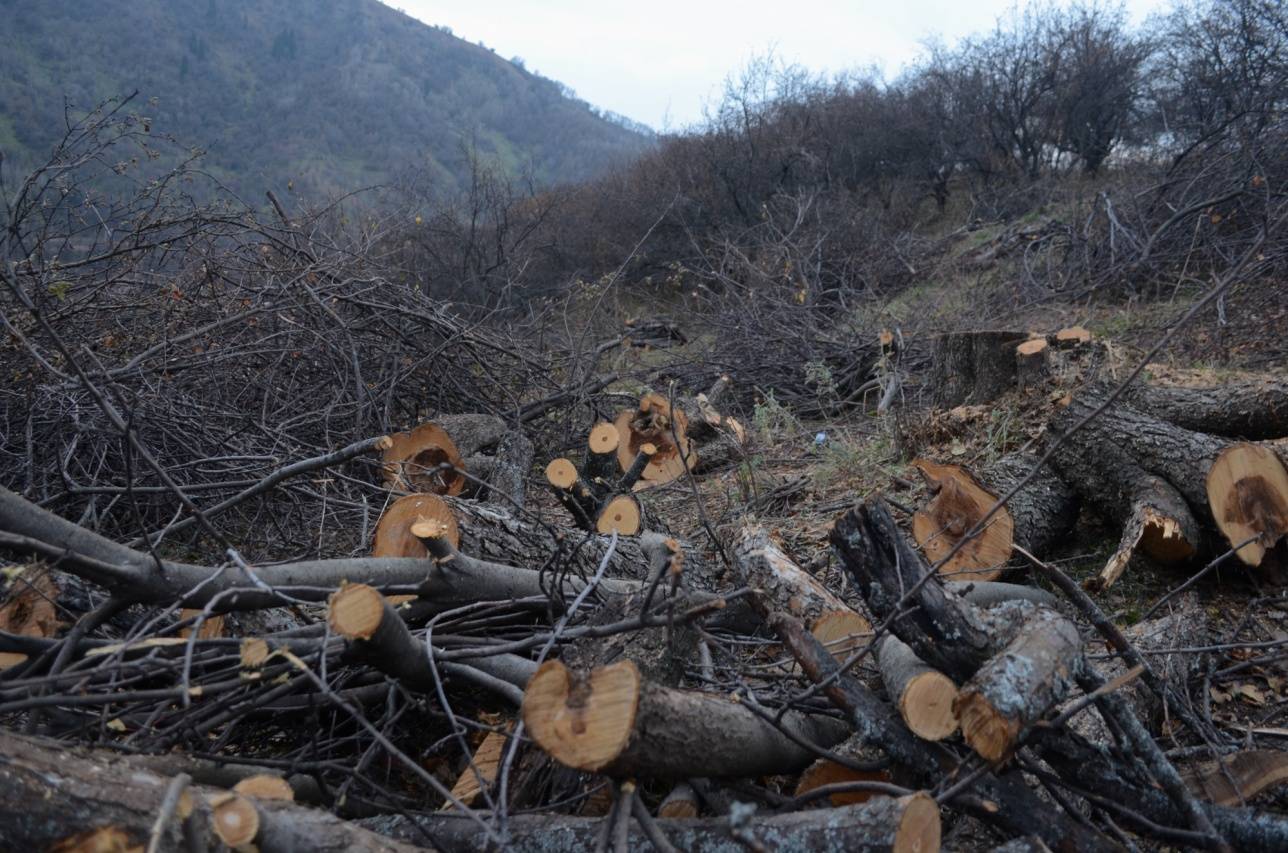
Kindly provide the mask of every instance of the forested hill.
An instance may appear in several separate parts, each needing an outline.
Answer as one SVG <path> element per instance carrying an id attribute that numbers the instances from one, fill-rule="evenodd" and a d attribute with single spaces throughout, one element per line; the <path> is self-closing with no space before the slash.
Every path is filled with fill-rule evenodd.
<path id="1" fill-rule="evenodd" d="M 459 182 L 468 172 L 470 147 L 501 162 L 507 170 L 548 183 L 591 177 L 648 145 L 647 136 L 569 96 L 565 88 L 491 52 L 373 0 L 10 0 L 0 0 L 0 148 L 9 167 L 29 164 L 55 141 L 62 126 L 65 99 L 83 109 L 106 97 L 139 90 L 139 110 L 152 117 L 155 128 L 208 151 L 207 168 L 235 188 L 253 194 L 293 181 L 297 190 L 340 192 L 391 179 L 410 166 L 423 166 L 435 181 Z"/>

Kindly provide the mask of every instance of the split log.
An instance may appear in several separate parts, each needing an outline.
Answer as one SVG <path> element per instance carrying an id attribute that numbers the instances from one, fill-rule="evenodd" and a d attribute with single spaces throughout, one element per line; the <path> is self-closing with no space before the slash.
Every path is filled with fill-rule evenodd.
<path id="1" fill-rule="evenodd" d="M 947 409 L 966 403 L 978 404 L 988 402 L 1013 389 L 1016 383 L 1015 347 L 1028 337 L 1027 333 L 1012 331 L 969 331 L 944 334 L 935 339 L 932 360 L 932 372 L 929 382 L 935 407 Z"/>
<path id="2" fill-rule="evenodd" d="M 886 635 L 878 648 L 878 664 L 886 690 L 909 729 L 923 740 L 937 741 L 951 736 L 959 727 L 953 708 L 958 695 L 957 686 L 951 679 L 922 662 L 908 646 L 893 635 Z"/>
<path id="3" fill-rule="evenodd" d="M 140 850 L 147 843 L 170 780 L 133 761 L 133 757 L 0 732 L 0 850 L 45 850 L 86 829 L 111 827 Z M 161 844 L 165 850 L 216 849 L 220 844 L 208 802 L 222 803 L 224 818 L 238 817 L 243 832 L 254 823 L 253 841 L 262 853 L 292 853 L 299 850 L 405 853 L 421 849 L 371 832 L 325 812 L 286 802 L 261 801 L 258 806 L 232 794 L 194 785 L 169 824 L 162 827 Z"/>
<path id="4" fill-rule="evenodd" d="M 785 612 L 803 620 L 814 635 L 841 660 L 869 640 L 872 634 L 871 624 L 866 617 L 859 613 L 798 566 L 772 541 L 767 531 L 759 527 L 748 527 L 743 530 L 735 547 L 735 563 L 745 583 L 756 590 L 764 608 Z"/>
<path id="5" fill-rule="evenodd" d="M 985 664 L 961 689 L 954 705 L 966 743 L 988 761 L 1000 761 L 1011 754 L 1024 731 L 1067 695 L 1082 664 L 1082 643 L 1075 624 L 1055 611 L 1039 608 L 1030 616 L 1001 653 Z"/>
<path id="6" fill-rule="evenodd" d="M 1182 776 L 1190 790 L 1208 802 L 1226 806 L 1241 805 L 1264 790 L 1288 781 L 1288 753 L 1269 750 L 1246 750 L 1182 771 Z"/>
<path id="7" fill-rule="evenodd" d="M 1194 386 L 1151 384 L 1134 384 L 1128 388 L 1121 399 L 1133 407 L 1184 429 L 1230 438 L 1249 440 L 1267 440 L 1288 436 L 1288 382 L 1278 376 L 1249 376 L 1226 379 L 1216 385 Z"/>
<path id="8" fill-rule="evenodd" d="M 617 448 L 618 462 L 622 472 L 629 470 L 642 446 L 647 443 L 655 446 L 657 451 L 643 471 L 642 482 L 649 484 L 659 484 L 669 482 L 682 476 L 697 463 L 699 456 L 688 441 L 688 416 L 678 407 L 672 408 L 667 398 L 657 394 L 648 394 L 641 398 L 639 407 L 621 412 L 614 421 L 620 439 Z"/>
<path id="9" fill-rule="evenodd" d="M 544 663 L 530 681 L 523 701 L 523 720 L 534 741 L 558 762 L 573 768 L 612 776 L 681 779 L 701 776 L 722 777 L 770 775 L 800 771 L 812 761 L 815 755 L 737 701 L 719 695 L 661 687 L 643 680 L 636 666 L 628 660 L 595 670 L 585 677 L 576 677 L 559 660 Z M 826 747 L 841 741 L 848 726 L 834 719 L 791 711 L 782 717 L 782 726 L 796 737 Z"/>
<path id="10" fill-rule="evenodd" d="M 0 631 L 23 636 L 43 638 L 56 636 L 60 627 L 55 605 L 59 598 L 60 589 L 55 581 L 51 570 L 32 567 L 26 567 L 14 575 L 10 584 L 9 596 L 0 608 Z M 0 652 L 0 669 L 5 669 L 27 661 L 28 655 L 20 652 Z"/>
<path id="11" fill-rule="evenodd" d="M 861 853 L 933 853 L 940 849 L 941 825 L 938 807 L 928 794 L 921 792 L 898 798 L 880 797 L 858 805 L 774 815 L 671 820 L 656 820 L 657 827 L 676 849 L 698 853 L 725 853 L 741 849 L 793 851 L 853 851 Z M 557 815 L 514 815 L 507 820 L 508 848 L 513 853 L 546 853 L 554 849 L 580 853 L 596 850 L 603 819 Z M 448 814 L 429 817 L 388 816 L 363 820 L 361 825 L 398 839 L 415 840 L 421 830 L 429 833 L 442 853 L 472 853 L 487 846 L 476 824 Z M 655 848 L 643 830 L 633 824 L 623 849 L 646 850 Z"/>
<path id="12" fill-rule="evenodd" d="M 999 576 L 1012 556 L 1016 544 L 1035 554 L 1042 554 L 1072 531 L 1078 512 L 1077 495 L 1047 465 L 1039 465 L 1038 457 L 1025 453 L 1013 453 L 998 460 L 975 475 L 962 466 L 937 464 L 924 459 L 913 462 L 935 493 L 931 502 L 913 516 L 914 538 L 932 562 L 939 563 L 971 532 L 998 500 L 1037 467 L 1039 474 L 989 519 L 985 527 L 938 568 L 941 574 L 957 580 L 992 580 Z"/>
<path id="13" fill-rule="evenodd" d="M 486 735 L 452 788 L 452 795 L 466 805 L 472 805 L 481 793 L 492 786 L 495 781 L 509 737 L 505 732 L 493 731 Z M 452 806 L 450 801 L 443 808 L 449 810 Z"/>

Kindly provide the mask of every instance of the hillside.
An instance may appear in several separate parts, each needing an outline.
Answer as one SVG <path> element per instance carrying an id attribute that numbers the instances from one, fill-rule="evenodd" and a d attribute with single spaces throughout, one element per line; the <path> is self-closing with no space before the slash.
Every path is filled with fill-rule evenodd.
<path id="1" fill-rule="evenodd" d="M 592 176 L 645 148 L 647 136 L 601 117 L 555 82 L 530 73 L 481 46 L 471 44 L 373 0 L 129 0 L 112 0 L 91 4 L 62 0 L 34 4 L 0 0 L 0 144 L 8 161 L 24 165 L 49 148 L 62 126 L 64 98 L 79 108 L 138 89 L 141 110 L 155 119 L 153 127 L 208 151 L 207 169 L 247 196 L 292 182 L 299 191 L 343 191 L 388 180 L 409 167 L 424 166 L 430 178 L 455 182 L 468 172 L 467 148 L 472 144 L 516 175 L 529 171 L 540 182 L 574 181 Z"/>

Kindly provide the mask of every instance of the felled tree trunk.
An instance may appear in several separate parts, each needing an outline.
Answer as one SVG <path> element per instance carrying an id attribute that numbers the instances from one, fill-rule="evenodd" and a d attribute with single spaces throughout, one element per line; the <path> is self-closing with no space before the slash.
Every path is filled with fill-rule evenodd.
<path id="1" fill-rule="evenodd" d="M 1015 347 L 1028 338 L 1027 333 L 1014 331 L 968 331 L 943 334 L 935 340 L 930 381 L 934 405 L 940 408 L 949 408 L 966 403 L 975 404 L 988 402 L 1016 386 Z"/>
<path id="2" fill-rule="evenodd" d="M 0 732 L 0 848 L 7 850 L 45 850 L 83 833 L 104 840 L 112 838 L 125 849 L 145 848 L 171 780 L 120 754 L 97 751 Z M 299 850 L 405 853 L 423 849 L 381 836 L 324 812 L 282 801 L 261 801 L 253 805 L 256 826 L 252 841 L 262 853 L 292 853 Z M 229 793 L 194 784 L 178 803 L 160 838 L 164 850 L 218 849 L 222 846 L 216 830 L 214 804 Z"/>
<path id="3" fill-rule="evenodd" d="M 938 741 L 950 736 L 959 729 L 954 707 L 958 694 L 957 685 L 949 678 L 921 661 L 907 645 L 893 635 L 886 635 L 878 648 L 878 664 L 887 693 L 910 730 L 923 740 Z"/>
<path id="4" fill-rule="evenodd" d="M 962 466 L 937 464 L 923 459 L 914 463 L 935 493 L 931 502 L 913 516 L 913 536 L 931 561 L 939 564 L 974 529 L 1001 496 L 1006 494 L 1036 468 L 1038 475 L 1011 498 L 1006 505 L 989 519 L 985 527 L 938 567 L 942 575 L 955 580 L 993 580 L 1003 572 L 1016 544 L 1039 556 L 1069 534 L 1077 520 L 1078 502 L 1076 493 L 1063 482 L 1049 466 L 1040 465 L 1037 457 L 1023 452 L 1004 456 L 975 475 Z"/>
<path id="5" fill-rule="evenodd" d="M 757 817 L 740 825 L 727 817 L 657 821 L 657 826 L 675 849 L 695 853 L 725 853 L 736 849 L 798 851 L 855 851 L 861 853 L 934 853 L 940 849 L 941 824 L 937 806 L 926 793 L 918 793 L 899 798 L 879 797 L 860 804 L 828 809 Z M 547 853 L 551 850 L 594 851 L 603 825 L 603 819 L 547 815 L 514 815 L 506 823 L 510 832 L 508 850 L 518 853 Z M 417 819 L 444 853 L 472 853 L 487 846 L 476 824 L 453 816 L 407 818 L 392 816 L 365 820 L 363 824 L 393 837 L 410 840 L 419 837 L 411 822 Z M 626 839 L 628 850 L 652 850 L 650 839 L 633 824 Z"/>
<path id="6" fill-rule="evenodd" d="M 1113 582 L 1137 548 L 1163 563 L 1181 562 L 1203 550 L 1207 531 L 1218 532 L 1230 546 L 1241 546 L 1237 556 L 1248 565 L 1260 565 L 1266 553 L 1288 532 L 1288 471 L 1269 445 L 1237 444 L 1209 434 L 1188 430 L 1116 401 L 1059 445 L 1052 460 L 1061 476 L 1107 519 L 1125 522 L 1124 538 L 1101 576 L 1101 586 Z M 1076 396 L 1053 420 L 1048 431 L 1053 440 L 1104 406 L 1108 391 L 1093 387 Z"/>
<path id="7" fill-rule="evenodd" d="M 1217 385 L 1192 387 L 1151 384 L 1134 384 L 1127 389 L 1122 399 L 1133 407 L 1184 429 L 1226 437 L 1253 440 L 1273 439 L 1288 436 L 1288 382 L 1280 377 L 1265 376 L 1228 379 Z"/>
<path id="8" fill-rule="evenodd" d="M 530 682 L 523 703 L 524 724 L 537 744 L 560 763 L 573 768 L 618 777 L 647 777 L 677 780 L 694 777 L 757 776 L 801 771 L 815 755 L 740 703 L 721 695 L 665 688 L 643 680 L 636 665 L 626 660 L 578 677 L 557 660 L 543 664 Z M 848 726 L 834 719 L 790 712 L 781 719 L 783 727 L 798 737 L 827 747 L 844 739 Z"/>

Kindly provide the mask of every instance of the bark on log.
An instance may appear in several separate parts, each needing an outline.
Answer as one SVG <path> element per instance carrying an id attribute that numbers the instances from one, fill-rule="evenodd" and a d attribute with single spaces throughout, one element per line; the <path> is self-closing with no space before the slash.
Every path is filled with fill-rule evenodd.
<path id="1" fill-rule="evenodd" d="M 966 403 L 985 403 L 1016 387 L 1015 347 L 1028 337 L 1027 333 L 1014 331 L 970 331 L 944 334 L 935 340 L 930 381 L 934 405 L 939 408 L 950 408 Z"/>
<path id="2" fill-rule="evenodd" d="M 922 459 L 914 463 L 934 490 L 934 499 L 913 517 L 913 533 L 931 562 L 940 563 L 977 524 L 997 501 L 1037 467 L 1038 475 L 1008 501 L 1007 505 L 991 517 L 984 529 L 938 568 L 941 573 L 954 580 L 992 580 L 1001 574 L 1016 544 L 1035 554 L 1042 554 L 1069 534 L 1077 520 L 1078 496 L 1046 465 L 1039 466 L 1037 457 L 1024 452 L 1007 455 L 981 470 L 977 476 L 961 466 L 936 464 Z"/>
<path id="3" fill-rule="evenodd" d="M 510 507 L 520 509 L 524 508 L 527 477 L 532 466 L 534 450 L 532 443 L 520 428 L 516 428 L 506 432 L 497 445 L 491 470 L 486 477 L 487 488 L 482 496 L 483 500 L 489 502 L 507 502 Z"/>
<path id="4" fill-rule="evenodd" d="M 880 749 L 895 762 L 915 772 L 928 781 L 941 779 L 948 766 L 942 751 L 912 735 L 889 706 L 855 678 L 838 672 L 839 665 L 805 629 L 800 621 L 784 614 L 772 614 L 768 620 L 770 626 L 793 654 L 811 680 L 818 684 L 825 684 L 824 693 L 855 725 L 856 734 L 865 744 Z M 1036 796 L 1017 771 L 996 775 L 992 772 L 981 775 L 972 791 L 987 803 L 981 807 L 979 799 L 962 804 L 964 810 L 984 822 L 1016 835 L 1037 835 L 1053 846 L 1072 851 L 1097 851 L 1117 848 L 1092 829 L 1061 812 Z"/>
<path id="5" fill-rule="evenodd" d="M 735 563 L 746 585 L 758 590 L 757 594 L 767 609 L 785 612 L 803 620 L 815 636 L 839 658 L 843 659 L 870 639 L 873 630 L 869 621 L 798 566 L 771 540 L 767 531 L 754 525 L 743 530 L 735 547 Z"/>
<path id="6" fill-rule="evenodd" d="M 1138 384 L 1129 386 L 1122 399 L 1133 407 L 1184 429 L 1226 437 L 1250 440 L 1265 440 L 1288 436 L 1288 381 L 1276 376 L 1230 378 L 1217 385 L 1193 387 L 1152 384 Z"/>
<path id="7" fill-rule="evenodd" d="M 575 677 L 560 661 L 547 661 L 532 677 L 523 701 L 523 720 L 534 741 L 556 760 L 569 767 L 616 777 L 645 777 L 676 780 L 699 776 L 721 777 L 770 775 L 800 771 L 813 760 L 814 755 L 737 701 L 719 695 L 666 688 L 642 680 L 637 667 L 628 661 L 597 669 L 584 678 Z M 783 728 L 801 738 L 827 748 L 843 739 L 848 727 L 836 719 L 791 712 L 782 717 Z"/>
<path id="8" fill-rule="evenodd" d="M 1011 754 L 1024 731 L 1067 695 L 1082 665 L 1082 642 L 1075 625 L 1057 612 L 1039 607 L 1026 621 L 1001 653 L 988 662 L 962 687 L 954 706 L 966 743 L 988 761 L 1000 761 Z"/>
<path id="9" fill-rule="evenodd" d="M 0 732 L 0 850 L 46 850 L 60 841 L 85 830 L 109 826 L 119 828 L 132 844 L 146 845 L 170 780 L 125 756 Z M 255 810 L 260 825 L 255 842 L 262 853 L 294 853 L 299 850 L 405 853 L 421 849 L 377 834 L 324 812 L 287 802 L 260 802 Z M 225 792 L 194 785 L 189 790 L 195 809 L 185 821 L 177 815 L 162 832 L 163 850 L 191 850 L 187 838 L 209 850 L 219 847 L 210 820 L 209 800 Z"/>
<path id="10" fill-rule="evenodd" d="M 899 798 L 879 797 L 862 804 L 752 818 L 658 819 L 657 826 L 676 849 L 698 853 L 728 853 L 746 848 L 784 851 L 830 851 L 934 853 L 940 849 L 941 824 L 937 806 L 927 794 L 919 793 Z M 515 815 L 507 822 L 511 853 L 547 853 L 556 849 L 568 853 L 592 853 L 598 846 L 603 819 L 560 816 Z M 396 838 L 412 839 L 418 836 L 410 821 L 417 819 L 444 853 L 471 853 L 486 847 L 476 825 L 449 815 L 428 818 L 385 817 L 363 820 L 362 825 Z M 649 850 L 650 842 L 638 825 L 632 825 L 627 841 L 627 850 Z"/>
<path id="11" fill-rule="evenodd" d="M 1015 350 L 1017 383 L 1021 389 L 1033 389 L 1045 386 L 1050 377 L 1049 360 L 1050 346 L 1044 338 L 1035 338 L 1018 343 Z"/>
<path id="12" fill-rule="evenodd" d="M 1058 448 L 1052 461 L 1063 476 L 1108 518 L 1145 519 L 1139 545 L 1157 558 L 1175 561 L 1177 554 L 1202 551 L 1202 528 L 1221 530 L 1230 546 L 1242 544 L 1248 532 L 1261 538 L 1240 548 L 1239 558 L 1248 565 L 1259 565 L 1267 550 L 1288 531 L 1288 474 L 1270 446 L 1236 444 L 1216 436 L 1187 430 L 1116 401 Z M 1050 435 L 1062 434 L 1104 405 L 1108 391 L 1095 387 L 1079 394 L 1051 421 Z M 1133 531 L 1129 530 L 1122 549 L 1130 550 Z M 1100 464 L 1088 466 L 1087 459 L 1099 460 Z"/>

